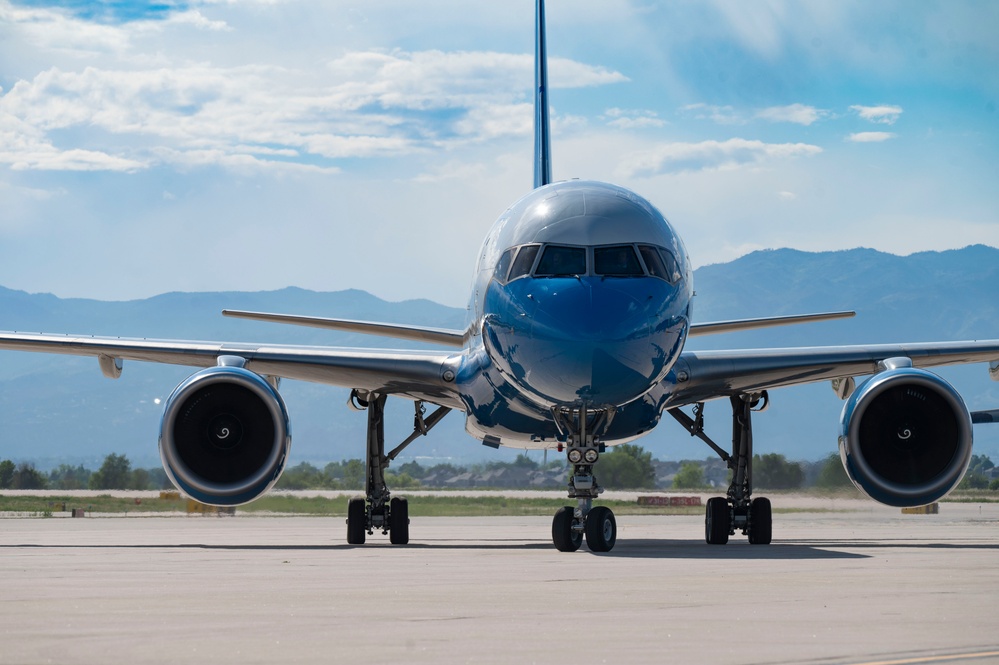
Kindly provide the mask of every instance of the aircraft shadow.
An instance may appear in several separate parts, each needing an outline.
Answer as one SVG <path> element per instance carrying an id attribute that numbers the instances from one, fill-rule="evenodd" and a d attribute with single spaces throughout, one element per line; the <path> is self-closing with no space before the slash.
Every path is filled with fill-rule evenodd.
<path id="1" fill-rule="evenodd" d="M 928 543 L 920 541 L 904 542 L 816 540 L 812 541 L 776 542 L 768 546 L 756 546 L 736 540 L 724 546 L 710 546 L 698 540 L 624 539 L 618 541 L 613 551 L 606 553 L 592 553 L 583 544 L 578 553 L 604 557 L 660 559 L 747 560 L 817 560 L 870 558 L 877 554 L 844 550 L 927 549 L 950 550 L 993 550 L 999 552 L 999 543 Z M 552 551 L 554 546 L 549 542 L 528 542 L 518 539 L 479 539 L 464 541 L 444 540 L 412 542 L 404 547 L 392 545 L 387 541 L 375 540 L 363 545 L 351 545 L 343 543 L 286 545 L 278 544 L 149 543 L 138 544 L 118 543 L 96 544 L 40 544 L 34 543 L 0 544 L 0 550 L 32 549 L 45 550 L 182 550 L 255 551 L 336 551 L 362 548 L 412 550 L 518 550 Z"/>
<path id="2" fill-rule="evenodd" d="M 592 553 L 583 544 L 578 553 L 604 557 L 631 558 L 690 559 L 782 560 L 835 559 L 866 558 L 872 555 L 838 551 L 824 548 L 858 547 L 854 543 L 792 544 L 775 543 L 769 546 L 750 546 L 746 543 L 735 542 L 726 546 L 709 546 L 701 541 L 686 541 L 637 539 L 618 541 L 613 551 L 606 553 Z M 363 545 L 351 545 L 343 543 L 286 545 L 278 544 L 147 543 L 139 544 L 118 543 L 96 544 L 1 544 L 0 550 L 27 549 L 50 550 L 161 550 L 274 551 L 335 551 L 367 548 L 372 549 L 427 550 L 554 551 L 551 542 L 527 542 L 517 539 L 477 539 L 473 541 L 448 540 L 412 542 L 404 547 L 392 545 L 385 541 L 376 540 Z M 860 546 L 885 547 L 874 542 Z"/>
<path id="3" fill-rule="evenodd" d="M 980 550 L 990 550 L 999 552 L 999 542 L 927 542 L 918 540 L 908 541 L 850 540 L 802 540 L 795 543 L 817 547 L 831 547 L 857 549 L 928 549 L 961 551 Z"/>
<path id="4" fill-rule="evenodd" d="M 207 550 L 232 551 L 330 551 L 360 549 L 391 549 L 408 550 L 417 549 L 440 550 L 549 550 L 554 547 L 549 543 L 533 543 L 517 540 L 508 542 L 481 540 L 464 543 L 451 541 L 433 542 L 413 542 L 405 546 L 392 545 L 387 541 L 375 541 L 362 545 L 354 545 L 342 543 L 296 545 L 270 544 L 224 544 L 202 543 L 160 543 L 129 544 L 117 543 L 93 544 L 71 544 L 67 543 L 49 544 L 26 543 L 14 544 L 0 544 L 0 550 L 34 549 L 43 550 Z"/>
<path id="5" fill-rule="evenodd" d="M 753 545 L 735 540 L 724 546 L 708 545 L 701 540 L 671 540 L 637 539 L 635 540 L 619 540 L 612 552 L 595 556 L 611 556 L 625 558 L 692 559 L 713 560 L 804 560 L 859 559 L 869 558 L 871 555 L 827 549 L 825 547 L 834 548 L 840 545 L 830 542 L 824 547 L 799 543 L 776 543 L 766 546 Z"/>

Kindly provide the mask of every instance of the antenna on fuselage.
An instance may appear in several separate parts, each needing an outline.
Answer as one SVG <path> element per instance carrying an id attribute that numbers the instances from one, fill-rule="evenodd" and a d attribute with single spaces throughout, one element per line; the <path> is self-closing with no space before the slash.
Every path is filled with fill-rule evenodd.
<path id="1" fill-rule="evenodd" d="M 536 7 L 535 101 L 535 114 L 534 187 L 537 188 L 551 183 L 551 157 L 548 95 L 547 55 L 544 0 L 537 0 Z"/>

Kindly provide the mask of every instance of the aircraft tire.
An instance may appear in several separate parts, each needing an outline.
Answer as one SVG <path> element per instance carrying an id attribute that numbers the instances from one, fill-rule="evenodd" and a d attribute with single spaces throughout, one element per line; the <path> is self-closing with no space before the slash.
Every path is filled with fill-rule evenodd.
<path id="1" fill-rule="evenodd" d="M 390 505 L 390 516 L 389 520 L 390 532 L 390 542 L 394 545 L 406 545 L 409 541 L 409 528 L 408 505 L 407 499 L 401 497 L 391 498 Z"/>
<path id="2" fill-rule="evenodd" d="M 705 536 L 707 544 L 716 545 L 722 545 L 727 544 L 730 533 L 731 518 L 728 501 L 723 498 L 715 497 L 708 500 L 706 507 L 705 530 Z"/>
<path id="3" fill-rule="evenodd" d="M 616 520 L 611 510 L 604 506 L 598 506 L 591 509 L 585 519 L 585 533 L 587 546 L 593 552 L 609 552 L 614 546 L 616 542 Z"/>
<path id="4" fill-rule="evenodd" d="M 552 540 L 557 550 L 564 552 L 573 552 L 578 550 L 582 544 L 583 534 L 572 529 L 574 510 L 571 506 L 565 506 L 557 510 L 553 519 L 552 528 Z"/>
<path id="5" fill-rule="evenodd" d="M 772 509 L 770 500 L 766 498 L 761 497 L 752 500 L 750 507 L 748 536 L 750 544 L 754 544 L 769 545 L 772 540 Z"/>
<path id="6" fill-rule="evenodd" d="M 362 498 L 352 498 L 348 504 L 347 531 L 347 544 L 358 545 L 364 544 L 366 533 L 366 500 Z"/>

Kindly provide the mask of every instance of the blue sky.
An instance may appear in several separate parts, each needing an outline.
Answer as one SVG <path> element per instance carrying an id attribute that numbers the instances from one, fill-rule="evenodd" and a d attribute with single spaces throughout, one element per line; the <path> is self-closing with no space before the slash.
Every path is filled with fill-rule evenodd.
<path id="1" fill-rule="evenodd" d="M 294 285 L 323 291 L 359 287 L 391 300 L 422 297 L 463 306 L 479 243 L 493 220 L 531 186 L 532 1 L 494 3 L 253 0 L 245 2 L 0 2 L 0 286 L 76 297 L 131 299 L 174 290 L 258 290 Z M 695 266 L 726 261 L 758 248 L 787 247 L 815 251 L 865 246 L 900 254 L 983 243 L 999 247 L 999 39 L 999 2 L 803 2 L 548 0 L 556 178 L 597 178 L 630 187 L 655 203 L 680 230 Z"/>

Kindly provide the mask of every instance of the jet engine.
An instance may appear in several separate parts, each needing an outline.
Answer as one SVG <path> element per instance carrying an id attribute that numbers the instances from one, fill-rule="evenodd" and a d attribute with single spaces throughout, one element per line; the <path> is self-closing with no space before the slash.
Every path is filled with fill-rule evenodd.
<path id="1" fill-rule="evenodd" d="M 285 466 L 291 443 L 289 420 L 284 402 L 276 390 L 262 377 L 239 366 L 220 362 L 220 366 L 199 371 L 180 384 L 167 400 L 161 427 L 159 446 L 164 470 L 178 488 L 196 500 L 210 505 L 231 506 L 247 503 L 268 490 L 278 479 Z"/>
<path id="2" fill-rule="evenodd" d="M 951 385 L 935 374 L 912 367 L 909 359 L 891 359 L 882 363 L 884 370 L 871 378 L 851 395 L 843 408 L 839 441 L 840 452 L 846 471 L 856 486 L 871 498 L 888 505 L 903 507 L 926 505 L 943 497 L 960 482 L 970 462 L 973 438 L 971 417 L 963 399 Z"/>

